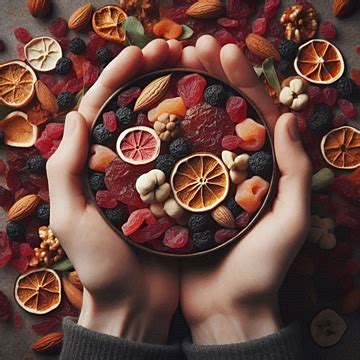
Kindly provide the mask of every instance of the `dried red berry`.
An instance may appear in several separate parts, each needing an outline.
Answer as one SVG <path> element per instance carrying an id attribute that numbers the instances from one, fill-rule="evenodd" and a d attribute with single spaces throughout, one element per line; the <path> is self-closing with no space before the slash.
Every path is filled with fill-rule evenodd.
<path id="1" fill-rule="evenodd" d="M 136 125 L 141 126 L 149 126 L 149 121 L 147 117 L 144 113 L 139 113 L 137 117 L 136 124 Z"/>
<path id="2" fill-rule="evenodd" d="M 307 91 L 309 98 L 309 99 L 312 105 L 321 104 L 323 101 L 322 92 L 320 87 L 311 85 L 309 86 L 308 87 Z"/>
<path id="3" fill-rule="evenodd" d="M 237 216 L 235 220 L 236 226 L 237 227 L 241 228 L 245 228 L 249 223 L 251 219 L 253 214 L 248 212 L 243 211 L 240 215 Z"/>
<path id="4" fill-rule="evenodd" d="M 272 13 L 277 10 L 280 5 L 280 0 L 265 0 L 264 8 L 264 12 L 267 13 Z"/>
<path id="5" fill-rule="evenodd" d="M 22 316 L 19 312 L 15 312 L 14 317 L 14 324 L 15 328 L 20 329 L 21 329 L 23 324 L 23 320 Z"/>
<path id="6" fill-rule="evenodd" d="M 12 251 L 10 245 L 9 238 L 5 232 L 1 230 L 0 235 L 0 268 L 2 268 L 6 266 L 10 260 L 12 256 Z"/>
<path id="7" fill-rule="evenodd" d="M 0 292 L 0 319 L 5 321 L 9 319 L 11 315 L 12 309 L 11 303 L 10 302 L 6 296 L 1 290 Z"/>
<path id="8" fill-rule="evenodd" d="M 0 52 L 2 52 L 5 48 L 4 42 L 1 40 L 0 41 Z"/>
<path id="9" fill-rule="evenodd" d="M 17 54 L 17 55 L 19 59 L 24 61 L 26 59 L 25 57 L 24 48 L 21 44 L 17 44 L 16 48 Z"/>
<path id="10" fill-rule="evenodd" d="M 220 43 L 221 46 L 223 46 L 227 44 L 237 44 L 237 39 L 228 31 L 224 29 L 220 29 L 220 30 L 215 32 L 214 36 L 216 40 Z"/>
<path id="11" fill-rule="evenodd" d="M 334 127 L 334 128 L 343 126 L 347 124 L 347 119 L 343 114 L 339 114 L 335 116 L 332 121 L 332 127 Z"/>
<path id="12" fill-rule="evenodd" d="M 64 124 L 62 123 L 51 123 L 47 124 L 45 129 L 42 135 L 47 137 L 51 139 L 61 139 L 64 131 Z"/>
<path id="13" fill-rule="evenodd" d="M 90 86 L 94 84 L 98 78 L 99 74 L 99 69 L 95 66 L 93 65 L 89 62 L 85 62 L 83 65 L 83 72 L 84 76 L 83 81 L 83 86 Z"/>
<path id="14" fill-rule="evenodd" d="M 96 192 L 96 201 L 99 206 L 103 208 L 107 208 L 110 209 L 115 208 L 118 204 L 118 202 L 113 193 L 109 191 L 105 190 L 101 190 Z"/>
<path id="15" fill-rule="evenodd" d="M 68 32 L 68 26 L 67 21 L 63 18 L 59 17 L 54 20 L 53 20 L 49 26 L 49 31 L 53 36 L 57 38 L 61 38 L 66 36 Z"/>
<path id="16" fill-rule="evenodd" d="M 293 112 L 294 115 L 297 122 L 299 132 L 302 133 L 304 133 L 306 131 L 307 127 L 307 123 L 305 118 L 302 114 L 297 112 Z"/>
<path id="17" fill-rule="evenodd" d="M 109 132 L 115 132 L 117 129 L 117 122 L 116 115 L 114 111 L 108 111 L 110 112 L 105 112 L 103 115 L 103 122 L 105 126 Z"/>
<path id="18" fill-rule="evenodd" d="M 339 99 L 338 101 L 338 105 L 340 109 L 344 115 L 345 116 L 350 119 L 355 117 L 357 114 L 357 110 L 353 103 L 345 99 Z"/>
<path id="19" fill-rule="evenodd" d="M 321 37 L 325 39 L 332 39 L 336 38 L 336 29 L 333 23 L 329 21 L 323 21 L 320 25 L 319 30 Z"/>
<path id="20" fill-rule="evenodd" d="M 225 136 L 224 136 L 221 142 L 222 147 L 227 150 L 234 150 L 240 147 L 240 146 L 242 142 L 241 138 L 235 135 L 227 135 Z"/>
<path id="21" fill-rule="evenodd" d="M 189 230 L 186 228 L 179 226 L 173 226 L 173 227 L 167 230 L 164 235 L 163 244 L 168 247 L 173 249 L 177 249 L 182 248 L 187 245 L 187 244 L 189 240 Z"/>
<path id="22" fill-rule="evenodd" d="M 229 240 L 235 236 L 236 236 L 238 232 L 237 230 L 227 229 L 219 229 L 221 230 L 217 230 L 215 234 L 214 239 L 216 243 L 221 244 Z"/>
<path id="23" fill-rule="evenodd" d="M 26 29 L 22 27 L 19 27 L 14 30 L 14 34 L 17 40 L 21 42 L 26 44 L 27 43 L 32 39 L 31 35 L 29 33 Z"/>
<path id="24" fill-rule="evenodd" d="M 239 96 L 231 96 L 227 101 L 226 106 L 226 110 L 231 120 L 236 123 L 240 123 L 241 121 L 245 120 L 247 116 L 247 112 L 248 108 L 246 100 Z"/>
<path id="25" fill-rule="evenodd" d="M 226 28 L 235 28 L 239 25 L 239 21 L 234 19 L 222 18 L 221 18 L 217 20 L 217 23 L 222 26 Z"/>
<path id="26" fill-rule="evenodd" d="M 83 89 L 83 80 L 78 78 L 74 78 L 66 82 L 62 89 L 61 88 L 61 92 L 66 92 L 73 93 L 71 94 L 77 93 Z"/>
<path id="27" fill-rule="evenodd" d="M 142 89 L 137 87 L 133 87 L 123 92 L 118 96 L 117 103 L 117 105 L 120 107 L 126 107 L 132 103 L 140 94 L 142 90 L 140 90 Z"/>
<path id="28" fill-rule="evenodd" d="M 265 34 L 267 30 L 267 20 L 264 18 L 259 18 L 255 20 L 252 25 L 252 32 L 258 35 L 262 35 L 261 36 Z"/>
<path id="29" fill-rule="evenodd" d="M 157 221 L 155 217 L 152 213 L 148 208 L 143 208 L 145 209 L 141 209 L 133 211 L 128 218 L 126 223 L 122 225 L 122 230 L 125 236 L 131 235 L 132 234 L 140 228 L 145 222 L 149 225 L 153 225 L 157 223 Z"/>
<path id="30" fill-rule="evenodd" d="M 177 93 L 184 101 L 187 107 L 189 108 L 198 104 L 203 101 L 203 94 L 207 83 L 205 78 L 198 74 L 189 74 L 180 79 L 177 85 Z"/>
<path id="31" fill-rule="evenodd" d="M 336 89 L 334 87 L 328 86 L 322 89 L 322 98 L 324 103 L 330 106 L 334 106 L 335 105 L 338 98 L 338 94 Z"/>

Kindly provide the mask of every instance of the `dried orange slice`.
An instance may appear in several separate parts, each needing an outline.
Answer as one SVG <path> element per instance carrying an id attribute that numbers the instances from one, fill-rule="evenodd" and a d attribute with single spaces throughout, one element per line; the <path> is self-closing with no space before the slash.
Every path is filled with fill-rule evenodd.
<path id="1" fill-rule="evenodd" d="M 39 269 L 35 269 L 23 274 L 18 277 L 15 286 L 15 298 L 18 304 L 25 310 L 31 313 L 38 314 L 46 314 L 58 307 L 61 301 L 61 282 L 59 277 L 54 270 L 46 268 L 41 268 Z"/>
<path id="2" fill-rule="evenodd" d="M 29 65 L 21 61 L 12 61 L 0 65 L 0 103 L 13 108 L 20 108 L 26 106 L 33 98 L 35 90 L 35 84 L 37 80 L 35 73 Z"/>
<path id="3" fill-rule="evenodd" d="M 114 5 L 108 5 L 99 9 L 93 14 L 92 23 L 93 28 L 96 33 L 103 38 L 107 40 L 122 43 L 125 39 L 126 35 L 123 26 L 124 22 L 127 17 L 126 13 L 118 6 Z"/>
<path id="4" fill-rule="evenodd" d="M 299 48 L 297 58 L 295 59 L 294 66 L 297 73 L 304 78 L 312 83 L 325 84 L 330 84 L 338 80 L 342 76 L 345 67 L 343 58 L 339 50 L 334 45 L 327 41 L 322 39 L 315 39 L 306 43 Z"/>
<path id="5" fill-rule="evenodd" d="M 189 211 L 196 212 L 201 212 L 213 209 L 223 201 L 227 195 L 229 188 L 229 176 L 226 167 L 220 159 L 211 153 L 195 153 L 178 161 L 175 165 L 171 175 L 171 185 L 175 199 L 182 207 Z"/>
<path id="6" fill-rule="evenodd" d="M 350 126 L 344 126 L 332 130 L 324 136 L 321 142 L 321 150 L 324 158 L 331 166 L 341 169 L 354 169 L 360 166 L 360 131 Z"/>

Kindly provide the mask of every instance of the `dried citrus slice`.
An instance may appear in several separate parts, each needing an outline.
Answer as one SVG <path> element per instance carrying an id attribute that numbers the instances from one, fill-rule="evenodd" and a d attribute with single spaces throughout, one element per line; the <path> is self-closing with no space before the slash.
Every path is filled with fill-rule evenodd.
<path id="1" fill-rule="evenodd" d="M 119 135 L 116 146 L 117 151 L 121 159 L 126 162 L 135 165 L 141 165 L 149 163 L 156 159 L 160 152 L 161 142 L 159 137 L 153 129 L 145 126 L 137 126 L 125 130 Z"/>
<path id="2" fill-rule="evenodd" d="M 95 32 L 100 36 L 109 41 L 120 42 L 120 43 L 124 41 L 126 36 L 125 31 L 123 27 L 124 22 L 127 17 L 126 13 L 118 6 L 114 5 L 107 5 L 97 10 L 94 14 L 92 20 L 92 25 Z"/>
<path id="3" fill-rule="evenodd" d="M 353 169 L 360 166 L 360 131 L 350 126 L 344 126 L 333 130 L 332 130 L 324 136 L 321 142 L 321 149 L 323 157 L 328 163 L 334 167 L 342 169 Z"/>
<path id="4" fill-rule="evenodd" d="M 54 270 L 46 268 L 42 268 L 29 271 L 27 273 L 20 275 L 17 279 L 15 286 L 15 298 L 18 304 L 25 310 L 31 313 L 38 314 L 45 314 L 53 310 L 58 307 L 61 301 L 61 282 L 59 277 Z"/>
<path id="5" fill-rule="evenodd" d="M 339 50 L 332 44 L 325 40 L 319 39 L 315 39 L 306 43 L 299 48 L 297 57 L 295 60 L 294 65 L 296 72 L 307 80 L 313 83 L 324 84 L 330 84 L 338 80 L 342 76 L 345 67 L 343 58 Z"/>
<path id="6" fill-rule="evenodd" d="M 201 212 L 213 209 L 223 201 L 227 195 L 229 188 L 229 176 L 226 167 L 220 159 L 211 153 L 195 153 L 178 161 L 175 165 L 171 177 L 171 185 L 175 199 L 184 209 L 194 212 Z"/>
<path id="7" fill-rule="evenodd" d="M 27 62 L 37 71 L 45 72 L 50 71 L 55 69 L 57 61 L 62 57 L 62 50 L 60 45 L 55 39 L 45 36 L 32 39 L 24 48 L 24 51 Z"/>
<path id="8" fill-rule="evenodd" d="M 38 135 L 38 127 L 28 122 L 27 114 L 19 111 L 16 111 L 11 113 L 0 122 L 0 128 L 3 132 L 4 136 L 4 143 L 7 145 L 17 147 L 30 147 L 34 145 Z"/>
<path id="9" fill-rule="evenodd" d="M 33 98 L 35 90 L 35 84 L 37 80 L 35 73 L 29 65 L 21 61 L 12 61 L 0 65 L 0 103 L 13 108 L 20 108 L 26 106 Z"/>

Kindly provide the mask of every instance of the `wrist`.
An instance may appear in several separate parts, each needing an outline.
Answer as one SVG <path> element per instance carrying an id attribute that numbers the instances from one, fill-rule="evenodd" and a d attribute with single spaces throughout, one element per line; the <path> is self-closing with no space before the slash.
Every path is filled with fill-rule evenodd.
<path id="1" fill-rule="evenodd" d="M 102 304 L 97 303 L 89 294 L 84 292 L 83 304 L 79 318 L 78 324 L 90 330 L 105 334 L 123 338 L 127 340 L 136 342 L 162 344 L 166 343 L 168 335 L 170 321 L 171 319 L 161 315 L 152 313 L 150 309 L 145 308 L 134 300 L 123 301 L 119 304 L 114 303 Z"/>
<path id="2" fill-rule="evenodd" d="M 200 345 L 218 345 L 244 342 L 260 338 L 274 333 L 280 330 L 281 326 L 281 320 L 277 302 L 273 303 L 237 304 L 223 311 L 216 311 L 211 314 L 204 320 L 195 324 L 190 325 L 193 342 Z"/>

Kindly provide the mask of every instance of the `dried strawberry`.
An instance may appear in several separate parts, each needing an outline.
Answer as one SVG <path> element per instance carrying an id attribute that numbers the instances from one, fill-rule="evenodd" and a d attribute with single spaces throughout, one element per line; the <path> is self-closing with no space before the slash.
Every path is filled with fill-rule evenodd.
<path id="1" fill-rule="evenodd" d="M 0 292 L 0 319 L 5 321 L 9 319 L 11 315 L 12 311 L 12 307 L 10 302 L 6 296 L 1 290 Z"/>
<path id="2" fill-rule="evenodd" d="M 138 87 L 132 87 L 120 93 L 117 100 L 117 105 L 120 107 L 126 107 L 132 103 L 140 94 L 142 90 Z"/>
<path id="3" fill-rule="evenodd" d="M 19 312 L 15 312 L 14 317 L 14 324 L 15 328 L 20 329 L 21 329 L 23 324 L 23 320 L 22 316 Z"/>
<path id="4" fill-rule="evenodd" d="M 45 74 L 41 74 L 40 76 L 40 80 L 50 89 L 51 88 L 55 85 L 57 81 L 55 77 L 52 75 Z"/>
<path id="5" fill-rule="evenodd" d="M 177 95 L 181 97 L 184 101 L 186 106 L 189 108 L 198 104 L 203 101 L 203 94 L 207 83 L 205 78 L 198 74 L 190 74 L 186 75 L 179 80 L 177 84 Z"/>
<path id="6" fill-rule="evenodd" d="M 21 257 L 14 259 L 12 259 L 11 263 L 14 269 L 18 271 L 20 273 L 25 273 L 27 270 L 29 266 L 30 260 L 26 257 L 22 257 L 21 255 Z"/>
<path id="7" fill-rule="evenodd" d="M 272 13 L 277 10 L 280 5 L 280 0 L 265 0 L 264 8 L 264 12 L 267 13 Z"/>
<path id="8" fill-rule="evenodd" d="M 124 235 L 128 236 L 136 231 L 141 227 L 144 222 L 149 225 L 154 225 L 157 221 L 155 217 L 149 209 L 145 208 L 133 211 L 130 215 L 126 223 L 122 225 L 122 230 L 124 234 Z"/>
<path id="9" fill-rule="evenodd" d="M 24 28 L 23 27 L 19 27 L 14 30 L 14 34 L 17 40 L 25 44 L 29 42 L 32 38 L 28 31 Z"/>
<path id="10" fill-rule="evenodd" d="M 53 145 L 53 143 L 51 139 L 46 137 L 41 137 L 39 138 L 38 138 L 35 144 L 35 146 L 39 151 L 42 155 L 43 155 L 49 152 L 51 149 Z"/>
<path id="11" fill-rule="evenodd" d="M 71 79 L 65 83 L 65 84 L 61 90 L 61 92 L 66 92 L 73 93 L 71 94 L 77 93 L 83 89 L 83 81 L 82 79 L 74 78 L 76 79 Z"/>
<path id="12" fill-rule="evenodd" d="M 105 190 L 100 190 L 96 192 L 96 201 L 99 206 L 103 208 L 111 209 L 116 207 L 118 203 L 117 199 L 115 198 L 114 194 L 109 191 Z"/>
<path id="13" fill-rule="evenodd" d="M 61 38 L 66 36 L 68 32 L 68 26 L 67 21 L 63 18 L 59 17 L 54 20 L 53 20 L 49 26 L 49 31 L 53 36 L 57 38 Z"/>

